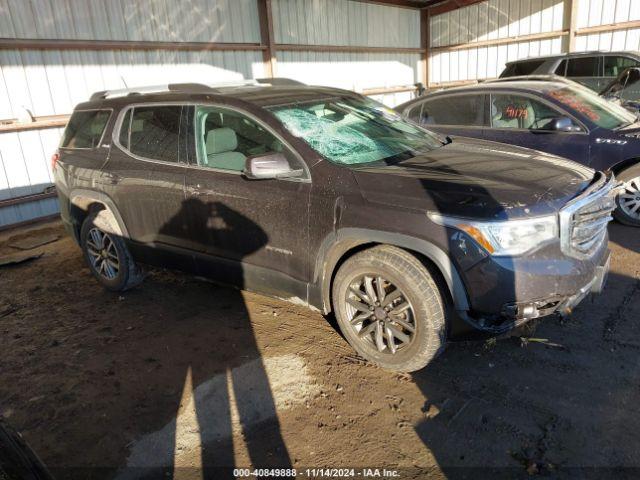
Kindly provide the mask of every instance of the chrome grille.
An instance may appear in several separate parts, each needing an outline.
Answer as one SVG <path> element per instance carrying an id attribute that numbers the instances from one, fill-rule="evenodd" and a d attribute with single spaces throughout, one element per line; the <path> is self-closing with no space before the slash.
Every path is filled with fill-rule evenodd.
<path id="1" fill-rule="evenodd" d="M 600 177 L 583 193 L 564 207 L 560 212 L 561 244 L 563 253 L 574 258 L 589 258 L 599 249 L 607 234 L 607 224 L 612 218 L 611 214 L 615 207 L 614 197 L 617 192 L 617 184 L 614 176 L 606 177 L 603 173 L 599 173 Z"/>

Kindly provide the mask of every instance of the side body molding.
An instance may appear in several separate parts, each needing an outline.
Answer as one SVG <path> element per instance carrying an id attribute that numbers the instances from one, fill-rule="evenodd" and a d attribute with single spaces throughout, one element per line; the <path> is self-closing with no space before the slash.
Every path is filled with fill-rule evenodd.
<path id="1" fill-rule="evenodd" d="M 465 311 L 470 309 L 465 287 L 459 274 L 446 253 L 439 247 L 425 240 L 397 233 L 358 228 L 342 228 L 326 237 L 320 247 L 316 261 L 312 282 L 320 292 L 317 296 L 310 292 L 310 303 L 316 306 L 326 313 L 331 310 L 330 299 L 330 285 L 337 264 L 345 253 L 355 247 L 368 244 L 386 244 L 395 246 L 420 253 L 434 263 L 441 273 L 447 285 L 456 309 Z"/>

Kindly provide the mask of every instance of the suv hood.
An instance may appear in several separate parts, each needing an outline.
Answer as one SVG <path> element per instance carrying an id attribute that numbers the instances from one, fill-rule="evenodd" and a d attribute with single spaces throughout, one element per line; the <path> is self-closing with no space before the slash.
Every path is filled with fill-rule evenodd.
<path id="1" fill-rule="evenodd" d="M 413 158 L 390 165 L 355 167 L 353 171 L 362 194 L 368 201 L 405 208 L 436 211 L 448 215 L 478 219 L 503 219 L 543 215 L 557 212 L 570 200 L 586 188 L 594 178 L 594 171 L 577 163 L 555 156 L 528 149 L 488 141 L 456 137 L 454 141 L 440 148 Z"/>

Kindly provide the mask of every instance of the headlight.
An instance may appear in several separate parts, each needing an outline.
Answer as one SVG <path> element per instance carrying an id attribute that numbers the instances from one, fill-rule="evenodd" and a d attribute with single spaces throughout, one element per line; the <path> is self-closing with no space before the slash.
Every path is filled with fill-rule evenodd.
<path id="1" fill-rule="evenodd" d="M 440 225 L 455 228 L 465 232 L 492 255 L 497 256 L 513 256 L 522 254 L 532 250 L 544 243 L 558 238 L 558 221 L 556 216 L 551 216 L 520 220 L 498 221 L 474 221 L 466 219 L 444 216 L 438 213 L 429 212 L 428 216 L 434 222 Z"/>

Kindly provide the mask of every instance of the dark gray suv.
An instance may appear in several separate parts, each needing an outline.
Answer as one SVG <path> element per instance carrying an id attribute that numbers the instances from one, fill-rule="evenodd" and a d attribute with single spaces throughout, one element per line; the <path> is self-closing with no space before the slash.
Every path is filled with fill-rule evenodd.
<path id="1" fill-rule="evenodd" d="M 384 367 L 405 372 L 422 368 L 443 349 L 447 339 L 471 333 L 497 335 L 535 318 L 558 312 L 566 314 L 591 292 L 601 291 L 609 265 L 607 226 L 613 206 L 614 178 L 552 155 L 481 140 L 446 139 L 403 119 L 390 109 L 353 92 L 323 87 L 252 85 L 213 87 L 191 85 L 171 85 L 145 91 L 100 92 L 75 109 L 53 161 L 62 219 L 83 250 L 88 265 L 96 279 L 111 291 L 131 288 L 142 280 L 141 263 L 175 268 L 242 288 L 283 298 L 335 316 L 346 339 L 364 357 Z"/>
<path id="2" fill-rule="evenodd" d="M 569 78 L 599 92 L 627 68 L 640 66 L 640 53 L 627 51 L 613 52 L 590 51 L 531 58 L 508 62 L 500 77 L 501 78 L 529 75 L 553 74 Z"/>

